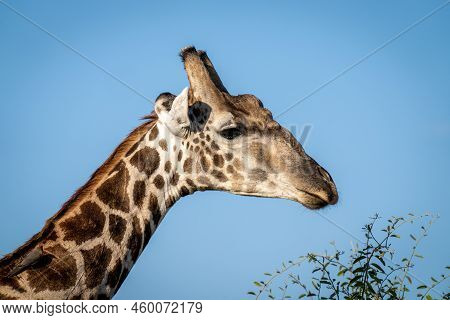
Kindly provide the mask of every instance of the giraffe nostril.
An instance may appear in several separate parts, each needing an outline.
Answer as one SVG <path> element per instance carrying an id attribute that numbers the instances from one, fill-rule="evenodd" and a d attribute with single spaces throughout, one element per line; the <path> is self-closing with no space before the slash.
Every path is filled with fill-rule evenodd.
<path id="1" fill-rule="evenodd" d="M 326 180 L 330 182 L 333 182 L 333 180 L 329 173 L 324 169 L 320 166 L 318 166 L 318 170 L 321 176 Z"/>
<path id="2" fill-rule="evenodd" d="M 339 198 L 337 191 L 334 188 L 334 191 L 333 189 L 329 195 L 329 204 L 333 205 L 337 203 Z"/>

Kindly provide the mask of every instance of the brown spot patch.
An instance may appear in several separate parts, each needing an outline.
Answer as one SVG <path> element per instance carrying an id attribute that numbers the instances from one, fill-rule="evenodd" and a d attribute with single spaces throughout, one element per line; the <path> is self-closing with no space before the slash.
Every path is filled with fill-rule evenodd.
<path id="1" fill-rule="evenodd" d="M 152 234 L 150 222 L 149 220 L 145 220 L 144 223 L 145 224 L 144 229 L 144 236 L 143 249 L 147 245 L 150 239 Z"/>
<path id="2" fill-rule="evenodd" d="M 120 210 L 124 212 L 129 212 L 129 208 L 130 204 L 126 188 L 129 182 L 130 177 L 128 171 L 123 162 L 119 168 L 118 172 L 113 176 L 106 180 L 96 191 L 97 194 L 100 200 L 114 209 Z"/>
<path id="3" fill-rule="evenodd" d="M 171 169 L 171 163 L 169 159 L 168 162 L 167 160 L 164 167 L 165 171 L 165 172 L 169 173 Z"/>
<path id="4" fill-rule="evenodd" d="M 140 180 L 136 181 L 135 182 L 133 189 L 133 198 L 135 205 L 139 207 L 140 208 L 142 207 L 143 201 L 145 197 L 146 189 L 145 181 L 138 181 Z"/>
<path id="5" fill-rule="evenodd" d="M 148 136 L 149 141 L 151 141 L 155 140 L 159 133 L 157 125 L 154 125 L 154 126 L 150 132 Z"/>
<path id="6" fill-rule="evenodd" d="M 199 140 L 197 137 L 193 139 L 193 143 L 196 144 L 200 143 L 199 142 Z"/>
<path id="7" fill-rule="evenodd" d="M 80 207 L 80 212 L 69 218 L 61 223 L 61 227 L 64 232 L 64 241 L 75 241 L 77 245 L 78 245 L 86 241 L 100 236 L 103 230 L 106 218 L 100 207 L 95 203 L 91 201 L 83 203 Z"/>
<path id="8" fill-rule="evenodd" d="M 0 293 L 0 300 L 19 300 L 19 298 L 18 298 L 4 294 Z"/>
<path id="9" fill-rule="evenodd" d="M 158 152 L 153 148 L 148 147 L 144 147 L 144 148 L 136 152 L 130 160 L 130 163 L 134 166 L 141 172 L 145 172 L 146 175 L 149 176 L 159 167 L 160 161 L 160 157 Z"/>
<path id="10" fill-rule="evenodd" d="M 15 291 L 19 293 L 24 293 L 25 291 L 25 290 L 20 283 L 16 277 L 6 277 L 2 275 L 0 277 L 0 286 L 7 286 L 11 288 Z"/>
<path id="11" fill-rule="evenodd" d="M 225 157 L 227 161 L 231 161 L 233 157 L 233 154 L 231 153 L 227 153 L 226 152 Z"/>
<path id="12" fill-rule="evenodd" d="M 76 261 L 65 248 L 58 244 L 52 247 L 46 248 L 46 251 L 50 253 L 41 259 L 37 263 L 29 268 L 27 279 L 32 290 L 36 293 L 47 290 L 56 291 L 69 289 L 76 284 L 76 280 L 77 268 Z"/>
<path id="13" fill-rule="evenodd" d="M 143 240 L 143 236 L 141 228 L 139 222 L 139 218 L 135 217 L 134 216 L 132 226 L 133 224 L 133 229 L 129 239 L 127 247 L 131 254 L 131 258 L 134 263 L 137 259 L 140 253 Z"/>
<path id="14" fill-rule="evenodd" d="M 213 161 L 214 165 L 220 168 L 223 167 L 224 163 L 224 159 L 221 155 L 215 154 L 213 157 Z"/>
<path id="15" fill-rule="evenodd" d="M 155 186 L 159 189 L 162 189 L 163 188 L 165 183 L 163 178 L 162 176 L 158 174 L 155 178 L 153 182 Z"/>
<path id="16" fill-rule="evenodd" d="M 226 182 L 228 179 L 222 172 L 217 170 L 213 170 L 211 173 L 215 178 L 222 182 Z"/>
<path id="17" fill-rule="evenodd" d="M 86 285 L 87 287 L 92 289 L 100 285 L 103 279 L 107 272 L 107 268 L 111 259 L 112 253 L 110 249 L 103 244 L 99 244 L 93 248 L 89 250 L 81 250 L 84 262 Z"/>
<path id="18" fill-rule="evenodd" d="M 232 174 L 235 173 L 234 167 L 232 165 L 228 165 L 227 168 L 227 172 Z"/>
<path id="19" fill-rule="evenodd" d="M 252 180 L 261 181 L 259 182 L 264 181 L 266 180 L 268 175 L 267 174 L 264 170 L 260 169 L 252 169 L 249 174 L 249 178 Z"/>
<path id="20" fill-rule="evenodd" d="M 191 187 L 195 187 L 195 184 L 191 179 L 187 178 L 186 181 Z"/>
<path id="21" fill-rule="evenodd" d="M 192 164 L 193 160 L 191 158 L 187 158 L 184 162 L 183 167 L 184 172 L 189 173 L 193 172 L 192 171 Z"/>
<path id="22" fill-rule="evenodd" d="M 159 222 L 161 218 L 161 214 L 159 205 L 158 200 L 156 196 L 152 194 L 150 194 L 149 201 L 149 205 L 148 207 L 152 214 L 152 218 L 154 223 L 154 226 L 157 227 Z"/>
<path id="23" fill-rule="evenodd" d="M 182 186 L 180 190 L 180 196 L 183 197 L 189 195 L 190 193 L 189 189 L 185 186 Z"/>
<path id="24" fill-rule="evenodd" d="M 175 202 L 175 198 L 173 196 L 169 196 L 165 201 L 165 205 L 167 209 L 171 207 Z"/>
<path id="25" fill-rule="evenodd" d="M 178 161 L 181 161 L 183 154 L 182 150 L 179 150 L 179 152 L 177 158 Z"/>
<path id="26" fill-rule="evenodd" d="M 199 176 L 197 179 L 197 181 L 201 184 L 206 185 L 210 185 L 211 183 L 209 179 L 207 177 L 203 176 Z"/>
<path id="27" fill-rule="evenodd" d="M 241 171 L 242 169 L 242 163 L 239 159 L 235 158 L 233 161 L 233 165 L 236 170 Z"/>
<path id="28" fill-rule="evenodd" d="M 207 172 L 209 169 L 210 164 L 206 157 L 204 156 L 203 155 L 200 159 L 200 163 L 202 168 L 204 172 Z"/>
<path id="29" fill-rule="evenodd" d="M 110 214 L 109 217 L 109 232 L 112 239 L 118 244 L 120 244 L 122 240 L 126 230 L 126 220 L 119 216 L 114 214 Z"/>
<path id="30" fill-rule="evenodd" d="M 111 288 L 115 288 L 119 283 L 120 277 L 122 273 L 122 264 L 121 260 L 118 260 L 114 266 L 112 270 L 108 275 L 106 284 Z"/>
<path id="31" fill-rule="evenodd" d="M 167 151 L 168 150 L 167 143 L 165 139 L 161 139 L 159 142 L 160 147 L 165 151 Z"/>
<path id="32" fill-rule="evenodd" d="M 179 179 L 179 174 L 175 172 L 171 177 L 170 182 L 170 184 L 174 186 L 178 183 Z"/>
<path id="33" fill-rule="evenodd" d="M 206 140 L 209 142 L 211 139 L 209 135 L 206 135 Z"/>
<path id="34" fill-rule="evenodd" d="M 212 149 L 218 151 L 216 150 L 220 150 L 220 148 L 215 141 L 212 141 L 211 146 Z"/>
<path id="35" fill-rule="evenodd" d="M 47 240 L 50 241 L 54 241 L 58 239 L 58 235 L 56 231 L 57 230 L 54 230 L 48 235 Z"/>

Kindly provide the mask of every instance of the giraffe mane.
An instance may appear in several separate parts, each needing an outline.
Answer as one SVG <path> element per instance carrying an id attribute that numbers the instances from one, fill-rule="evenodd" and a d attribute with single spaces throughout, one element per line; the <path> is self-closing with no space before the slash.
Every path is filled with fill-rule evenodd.
<path id="1" fill-rule="evenodd" d="M 152 113 L 141 118 L 143 120 L 147 120 L 147 121 L 135 128 L 130 133 L 115 149 L 101 166 L 91 175 L 90 179 L 73 194 L 52 217 L 47 220 L 43 228 L 26 242 L 15 250 L 0 259 L 0 276 L 4 274 L 4 270 L 14 261 L 34 248 L 42 239 L 51 234 L 54 229 L 54 222 L 56 221 L 73 207 L 78 205 L 83 200 L 84 196 L 89 194 L 102 179 L 118 164 L 120 160 L 136 142 L 137 143 L 148 130 L 155 125 L 158 118 L 155 112 Z"/>

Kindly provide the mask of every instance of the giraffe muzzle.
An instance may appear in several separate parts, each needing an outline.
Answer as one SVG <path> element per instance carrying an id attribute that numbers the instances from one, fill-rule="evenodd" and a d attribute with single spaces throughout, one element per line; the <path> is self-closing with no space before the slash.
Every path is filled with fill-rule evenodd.
<path id="1" fill-rule="evenodd" d="M 298 194 L 296 200 L 309 209 L 320 209 L 329 205 L 335 205 L 338 201 L 339 198 L 336 186 L 330 174 L 323 168 L 314 161 L 313 162 L 313 174 L 305 179 L 309 182 L 297 188 Z"/>

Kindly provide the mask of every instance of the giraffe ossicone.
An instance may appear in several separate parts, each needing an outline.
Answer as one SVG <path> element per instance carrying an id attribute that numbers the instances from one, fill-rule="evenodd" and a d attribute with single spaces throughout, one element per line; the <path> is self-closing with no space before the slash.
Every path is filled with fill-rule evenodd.
<path id="1" fill-rule="evenodd" d="M 162 93 L 155 102 L 155 111 L 123 141 L 84 186 L 80 188 L 46 224 L 43 229 L 20 247 L 0 260 L 0 299 L 109 299 L 116 293 L 168 210 L 181 197 L 203 190 L 220 190 L 242 195 L 291 199 L 311 209 L 318 209 L 337 202 L 338 196 L 334 182 L 328 172 L 307 155 L 300 144 L 289 131 L 278 124 L 259 99 L 250 94 L 231 96 L 220 79 L 207 54 L 188 46 L 180 53 L 190 85 L 177 96 L 170 93 Z"/>

